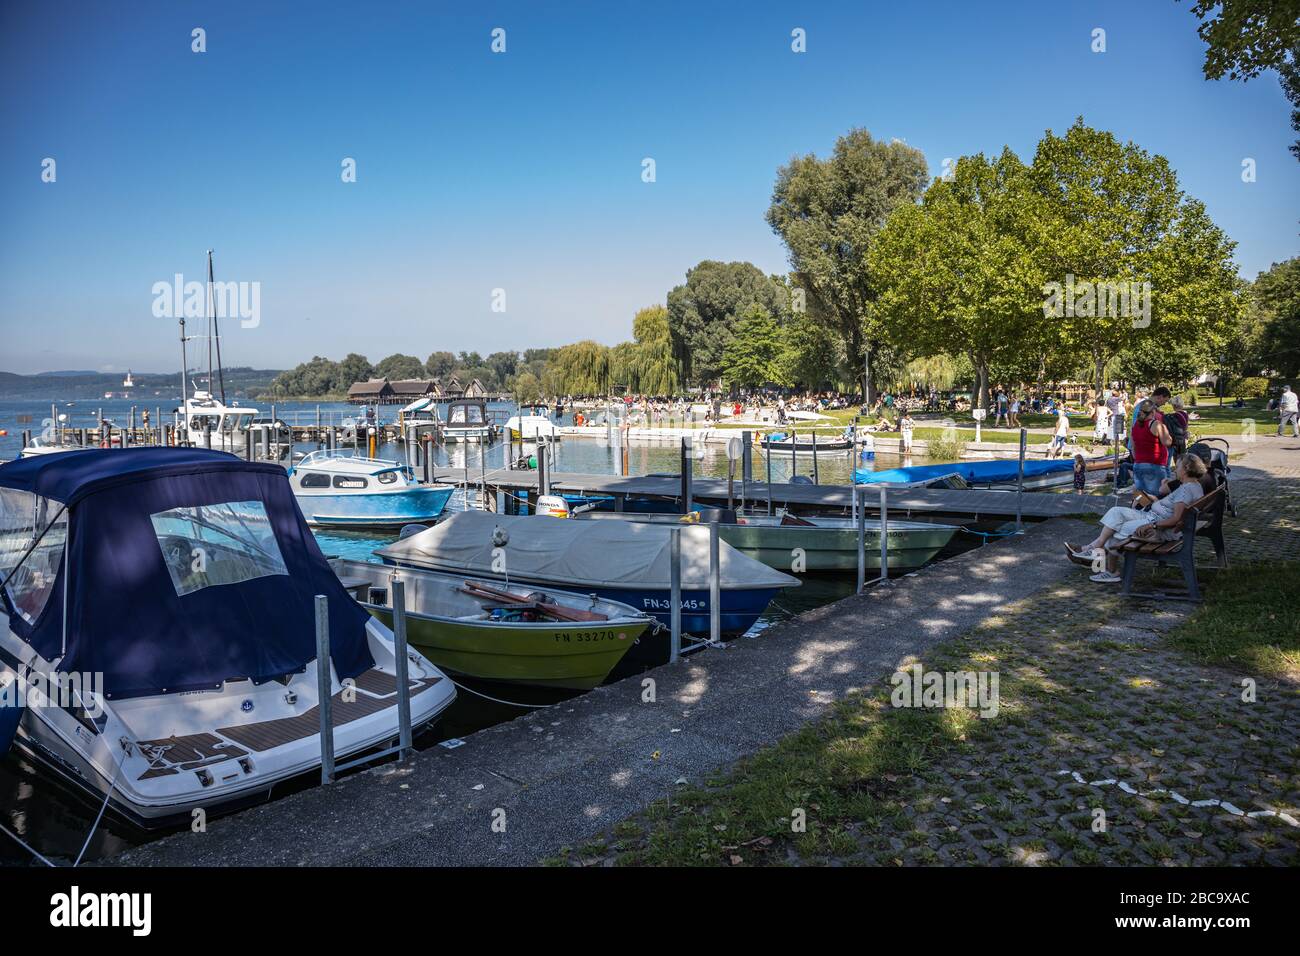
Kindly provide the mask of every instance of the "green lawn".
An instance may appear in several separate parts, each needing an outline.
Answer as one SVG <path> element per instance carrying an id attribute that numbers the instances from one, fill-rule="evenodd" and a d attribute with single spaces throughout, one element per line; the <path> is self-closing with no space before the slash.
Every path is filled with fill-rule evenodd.
<path id="1" fill-rule="evenodd" d="M 1227 570 L 1215 570 L 1207 580 L 1205 602 L 1169 635 L 1174 644 L 1200 662 L 1222 665 L 1266 676 L 1286 676 L 1300 680 L 1300 606 L 1293 598 L 1300 579 L 1300 562 L 1289 562 L 1240 564 Z"/>

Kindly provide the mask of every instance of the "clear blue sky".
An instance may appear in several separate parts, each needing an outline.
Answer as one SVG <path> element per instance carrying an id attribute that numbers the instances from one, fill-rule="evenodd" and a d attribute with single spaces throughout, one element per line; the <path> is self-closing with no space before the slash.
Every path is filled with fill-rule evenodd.
<path id="1" fill-rule="evenodd" d="M 945 158 L 1010 146 L 1027 159 L 1045 128 L 1063 132 L 1076 116 L 1170 158 L 1184 187 L 1238 243 L 1239 269 L 1247 277 L 1297 253 L 1300 165 L 1290 154 L 1289 107 L 1272 73 L 1249 83 L 1206 82 L 1189 0 L 1022 3 L 424 3 L 47 2 L 0 5 L 0 370 L 27 372 L 77 367 L 171 371 L 179 366 L 173 321 L 153 317 L 151 285 L 178 272 L 199 280 L 207 248 L 215 248 L 218 279 L 261 282 L 261 326 L 250 330 L 226 323 L 227 364 L 282 368 L 319 353 L 335 359 L 355 348 L 376 361 L 387 354 L 538 347 L 590 337 L 610 344 L 629 337 L 634 310 L 657 301 L 700 259 L 749 260 L 768 272 L 786 271 L 785 251 L 763 221 L 776 168 L 797 153 L 827 154 L 838 135 L 855 126 L 919 147 L 937 175 Z M 340 182 L 342 158 L 357 159 L 358 183 Z M 206 28 L 208 53 L 191 53 L 192 28 Z M 492 28 L 507 30 L 507 53 L 489 51 Z M 791 53 L 790 31 L 806 29 L 808 53 Z M 1107 53 L 1090 52 L 1092 28 L 1107 30 Z M 657 183 L 641 182 L 642 157 L 656 159 Z M 57 183 L 39 179 L 44 157 L 57 160 Z M 1241 182 L 1242 158 L 1257 160 L 1257 182 Z M 491 312 L 491 290 L 506 289 L 507 313 Z"/>

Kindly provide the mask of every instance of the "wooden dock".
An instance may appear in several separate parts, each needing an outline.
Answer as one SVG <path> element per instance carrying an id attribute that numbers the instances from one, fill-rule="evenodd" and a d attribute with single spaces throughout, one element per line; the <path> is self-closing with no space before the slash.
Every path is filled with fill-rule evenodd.
<path id="1" fill-rule="evenodd" d="M 888 490 L 887 506 L 892 517 L 944 517 L 968 523 L 1014 519 L 1017 511 L 1016 492 L 969 489 L 962 490 L 921 488 Z M 550 481 L 551 493 L 613 495 L 617 511 L 628 497 L 646 497 L 677 501 L 682 493 L 678 476 L 626 476 L 553 472 Z M 853 486 L 840 484 L 798 484 L 773 482 L 770 487 L 773 507 L 789 507 L 805 513 L 850 513 Z M 1044 520 L 1057 517 L 1103 514 L 1114 501 L 1108 496 L 1026 491 L 1021 497 L 1021 513 L 1026 520 Z M 498 491 L 505 492 L 507 503 L 524 491 L 533 499 L 538 491 L 539 472 L 530 470 L 495 470 L 483 475 L 471 469 L 467 477 L 471 487 L 485 484 L 490 504 Z M 693 478 L 692 499 L 712 505 L 725 505 L 728 500 L 728 483 L 725 479 Z M 741 482 L 738 478 L 733 484 L 733 502 L 764 508 L 768 501 L 768 484 L 763 481 Z M 435 480 L 458 484 L 466 483 L 466 469 L 439 467 L 432 470 Z M 873 486 L 863 497 L 869 514 L 879 511 L 879 491 Z"/>

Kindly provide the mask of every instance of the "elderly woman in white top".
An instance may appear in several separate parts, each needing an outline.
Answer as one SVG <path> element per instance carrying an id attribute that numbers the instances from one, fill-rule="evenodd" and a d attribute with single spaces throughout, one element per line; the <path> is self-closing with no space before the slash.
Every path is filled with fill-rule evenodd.
<path id="1" fill-rule="evenodd" d="M 1147 511 L 1126 507 L 1112 507 L 1101 519 L 1101 528 L 1096 538 L 1081 549 L 1066 543 L 1067 556 L 1078 563 L 1090 563 L 1098 571 L 1091 576 L 1092 581 L 1103 583 L 1119 582 L 1121 578 L 1118 573 L 1119 549 L 1133 538 L 1150 541 L 1174 540 L 1179 534 L 1186 509 L 1206 494 L 1199 480 L 1207 473 L 1204 461 L 1195 454 L 1187 453 L 1177 460 L 1177 474 L 1180 484 L 1172 493 L 1153 502 Z"/>

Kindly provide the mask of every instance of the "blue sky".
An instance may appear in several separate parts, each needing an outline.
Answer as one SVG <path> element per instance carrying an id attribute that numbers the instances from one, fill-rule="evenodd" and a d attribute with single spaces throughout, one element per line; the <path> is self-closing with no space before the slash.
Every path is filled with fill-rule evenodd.
<path id="1" fill-rule="evenodd" d="M 1297 253 L 1300 165 L 1290 154 L 1289 107 L 1272 73 L 1248 83 L 1206 81 L 1189 1 L 1005 3 L 316 3 L 48 2 L 0 5 L 0 370 L 28 372 L 76 367 L 171 371 L 179 366 L 175 323 L 152 315 L 154 282 L 202 277 L 206 249 L 215 248 L 218 279 L 261 283 L 261 325 L 224 327 L 227 364 L 284 368 L 313 355 L 414 353 L 539 347 L 590 337 L 611 344 L 629 337 L 635 309 L 659 301 L 700 259 L 749 260 L 770 273 L 787 270 L 784 249 L 763 221 L 776 169 L 794 154 L 829 152 L 837 136 L 855 126 L 920 147 L 937 176 L 945 158 L 1010 146 L 1027 160 L 1045 129 L 1064 131 L 1076 116 L 1170 158 L 1185 188 L 1238 243 L 1237 260 L 1246 277 Z M 807 53 L 791 53 L 791 29 L 807 31 Z M 341 182 L 342 158 L 357 160 L 357 183 Z M 194 27 L 207 30 L 207 53 L 190 52 Z M 505 28 L 507 53 L 492 54 L 490 32 Z M 1090 52 L 1093 28 L 1106 29 L 1107 52 Z M 41 182 L 43 158 L 57 161 L 57 182 Z M 1257 161 L 1257 182 L 1240 180 L 1245 157 Z M 641 182 L 644 157 L 655 159 L 657 182 Z M 506 290 L 506 313 L 490 309 L 495 288 Z"/>

